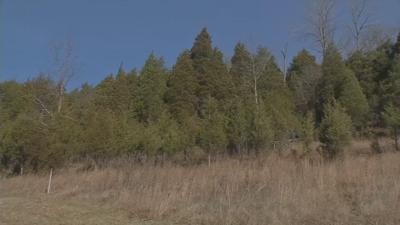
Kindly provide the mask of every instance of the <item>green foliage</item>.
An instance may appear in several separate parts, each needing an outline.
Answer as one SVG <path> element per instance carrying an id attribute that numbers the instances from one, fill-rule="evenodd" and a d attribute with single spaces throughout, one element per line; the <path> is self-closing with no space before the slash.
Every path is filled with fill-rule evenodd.
<path id="1" fill-rule="evenodd" d="M 343 81 L 341 94 L 338 100 L 341 104 L 343 106 L 346 108 L 347 112 L 351 117 L 353 122 L 353 125 L 357 128 L 363 127 L 365 124 L 369 110 L 368 103 L 357 80 L 353 74 L 350 70 L 346 69 L 345 76 Z"/>
<path id="2" fill-rule="evenodd" d="M 311 113 L 307 113 L 307 115 L 301 120 L 300 127 L 299 137 L 303 144 L 303 153 L 306 154 L 311 151 L 311 145 L 314 140 L 315 132 L 315 126 L 314 117 Z"/>
<path id="3" fill-rule="evenodd" d="M 218 104 L 216 100 L 210 97 L 207 101 L 206 114 L 205 118 L 201 120 L 202 124 L 199 135 L 199 144 L 208 154 L 217 153 L 218 151 L 222 151 L 226 148 L 227 142 L 227 138 L 225 132 L 225 122 L 223 114 L 218 111 Z"/>
<path id="4" fill-rule="evenodd" d="M 264 111 L 260 111 L 260 112 L 253 115 L 254 116 L 252 125 L 251 134 L 251 143 L 256 152 L 257 153 L 258 153 L 263 149 L 267 149 L 273 144 L 274 138 L 275 133 L 274 132 L 275 129 L 273 128 L 271 116 L 270 116 Z"/>
<path id="5" fill-rule="evenodd" d="M 400 108 L 396 107 L 392 104 L 385 107 L 384 117 L 385 121 L 389 127 L 391 127 L 393 131 L 393 138 L 395 141 L 395 146 L 396 150 L 399 150 L 398 138 L 398 134 L 400 127 Z"/>
<path id="6" fill-rule="evenodd" d="M 318 84 L 321 76 L 321 73 L 319 65 L 317 65 L 315 57 L 311 55 L 308 51 L 302 50 L 298 55 L 294 57 L 293 61 L 288 71 L 289 74 L 288 79 L 288 88 L 292 91 L 294 100 L 296 106 L 296 110 L 301 112 L 305 114 L 310 111 L 315 111 L 316 89 Z"/>
<path id="7" fill-rule="evenodd" d="M 382 101 L 385 106 L 389 104 L 394 104 L 398 106 L 400 106 L 400 55 L 394 59 L 391 65 L 392 68 L 389 70 L 387 78 L 381 83 L 382 97 Z"/>
<path id="8" fill-rule="evenodd" d="M 400 109 L 392 105 L 388 105 L 385 109 L 384 116 L 386 122 L 389 126 L 397 128 L 400 128 Z"/>
<path id="9" fill-rule="evenodd" d="M 137 117 L 140 121 L 148 123 L 152 123 L 156 122 L 160 117 L 160 113 L 166 110 L 164 102 L 164 98 L 167 88 L 166 84 L 167 78 L 167 72 L 164 66 L 164 62 L 162 58 L 158 58 L 152 53 L 147 60 L 141 72 L 138 82 L 138 89 L 136 93 L 136 96 L 134 109 Z"/>
<path id="10" fill-rule="evenodd" d="M 223 55 L 218 49 L 213 49 L 211 38 L 206 29 L 203 29 L 197 37 L 195 42 L 191 50 L 191 57 L 197 80 L 197 88 L 196 92 L 197 98 L 197 105 L 196 110 L 201 118 L 205 117 L 208 99 L 211 97 L 219 101 L 225 101 L 231 96 L 231 92 L 233 88 L 233 83 L 230 77 L 226 66 L 224 62 Z"/>
<path id="11" fill-rule="evenodd" d="M 317 117 L 320 121 L 323 115 L 324 106 L 333 101 L 338 101 L 346 110 L 353 121 L 353 125 L 357 128 L 362 127 L 365 123 L 369 108 L 368 103 L 357 79 L 352 71 L 347 68 L 343 61 L 339 52 L 335 49 L 330 49 L 326 54 L 322 67 L 323 76 L 319 88 L 319 98 L 317 104 Z"/>
<path id="12" fill-rule="evenodd" d="M 42 74 L 23 83 L 12 81 L 0 82 L 0 161 L 2 167 L 17 173 L 23 168 L 27 171 L 36 171 L 44 168 L 61 166 L 65 162 L 86 158 L 96 162 L 126 155 L 133 155 L 140 161 L 150 158 L 169 157 L 183 152 L 187 159 L 197 149 L 201 148 L 211 157 L 216 154 L 235 154 L 268 152 L 274 147 L 282 147 L 294 139 L 302 141 L 305 154 L 310 150 L 315 137 L 315 127 L 319 128 L 319 137 L 330 157 L 336 157 L 351 140 L 353 126 L 358 132 L 366 126 L 376 128 L 391 127 L 396 141 L 399 127 L 400 79 L 399 40 L 395 43 L 388 42 L 369 52 L 355 52 L 344 62 L 339 52 L 331 46 L 325 53 L 322 65 L 317 64 L 315 57 L 304 49 L 295 56 L 288 71 L 289 75 L 286 81 L 271 52 L 261 47 L 254 54 L 241 43 L 236 44 L 229 69 L 221 51 L 213 47 L 211 37 L 205 28 L 196 38 L 190 51 L 183 51 L 170 71 L 164 65 L 164 60 L 151 53 L 140 72 L 133 70 L 127 73 L 121 66 L 116 74 L 111 74 L 95 86 L 86 84 L 65 94 L 61 111 L 57 111 L 58 101 L 57 82 Z"/>
<path id="13" fill-rule="evenodd" d="M 252 54 L 248 51 L 243 43 L 238 43 L 235 47 L 233 56 L 231 60 L 231 66 L 230 73 L 232 78 L 235 85 L 235 90 L 242 95 L 246 95 L 247 98 L 251 93 L 251 88 L 248 87 L 251 82 L 253 70 L 253 58 Z"/>
<path id="14" fill-rule="evenodd" d="M 200 65 L 211 58 L 213 54 L 212 44 L 211 37 L 208 32 L 206 28 L 203 28 L 199 34 L 196 38 L 192 48 L 191 51 L 191 58 L 195 60 L 195 64 L 196 66 Z M 200 68 L 196 68 L 197 71 Z"/>
<path id="15" fill-rule="evenodd" d="M 181 54 L 176 63 L 172 71 L 168 81 L 168 90 L 166 94 L 167 103 L 169 104 L 171 113 L 177 120 L 182 122 L 184 120 L 195 115 L 196 113 L 197 98 L 196 94 L 197 86 L 197 81 L 195 75 L 195 71 L 193 67 L 193 63 L 189 53 L 190 52 L 186 51 Z"/>
<path id="16" fill-rule="evenodd" d="M 333 158 L 342 153 L 345 146 L 350 144 L 352 137 L 352 124 L 351 119 L 347 114 L 344 109 L 337 103 L 327 104 L 324 111 L 324 117 L 321 123 L 320 128 L 320 141 L 325 145 L 325 149 L 328 157 Z"/>

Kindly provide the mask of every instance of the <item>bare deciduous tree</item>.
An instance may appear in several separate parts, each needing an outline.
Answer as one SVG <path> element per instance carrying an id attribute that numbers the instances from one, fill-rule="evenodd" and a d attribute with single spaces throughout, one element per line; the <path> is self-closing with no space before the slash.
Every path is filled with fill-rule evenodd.
<path id="1" fill-rule="evenodd" d="M 53 73 L 57 86 L 56 94 L 57 98 L 57 112 L 60 113 L 62 109 L 67 84 L 71 80 L 75 73 L 75 66 L 74 68 L 76 58 L 74 54 L 72 41 L 68 40 L 68 41 L 60 43 L 53 45 L 52 49 L 54 56 L 54 67 L 55 69 Z"/>
<path id="2" fill-rule="evenodd" d="M 284 48 L 281 50 L 282 60 L 283 60 L 282 65 L 283 79 L 285 84 L 286 84 L 287 76 L 287 72 L 288 56 L 288 43 L 286 43 Z"/>
<path id="3" fill-rule="evenodd" d="M 370 0 L 352 0 L 351 2 L 350 0 L 350 5 L 351 23 L 350 28 L 354 50 L 363 50 L 362 41 L 364 34 L 369 31 L 368 30 L 372 24 L 371 20 L 372 16 L 370 5 Z"/>
<path id="4" fill-rule="evenodd" d="M 334 44 L 335 22 L 335 16 L 336 0 L 312 0 L 309 15 L 307 20 L 309 25 L 308 32 L 305 34 L 314 41 L 318 46 L 322 54 L 325 55 L 326 51 L 333 42 Z"/>

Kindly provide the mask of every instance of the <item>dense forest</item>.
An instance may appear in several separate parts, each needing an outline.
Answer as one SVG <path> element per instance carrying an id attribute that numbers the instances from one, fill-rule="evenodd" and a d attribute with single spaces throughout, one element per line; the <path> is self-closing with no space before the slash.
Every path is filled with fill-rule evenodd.
<path id="1" fill-rule="evenodd" d="M 50 167 L 59 167 L 68 162 L 85 159 L 97 162 L 112 158 L 128 156 L 140 162 L 151 159 L 157 162 L 178 155 L 184 160 L 191 160 L 199 151 L 210 160 L 217 156 L 236 156 L 246 154 L 254 155 L 278 151 L 285 148 L 291 142 L 301 143 L 303 156 L 313 150 L 311 144 L 315 141 L 320 141 L 325 158 L 336 158 L 350 142 L 352 138 L 367 138 L 372 140 L 375 151 L 380 153 L 379 144 L 373 141 L 383 136 L 389 136 L 394 139 L 395 147 L 398 151 L 397 137 L 400 126 L 400 34 L 396 41 L 388 40 L 371 49 L 354 51 L 346 57 L 332 44 L 325 46 L 321 63 L 307 50 L 299 51 L 286 70 L 281 69 L 273 55 L 265 47 L 252 52 L 242 43 L 236 44 L 232 59 L 226 61 L 222 52 L 212 44 L 212 39 L 206 28 L 197 35 L 191 49 L 183 51 L 171 69 L 166 68 L 163 59 L 151 53 L 141 69 L 128 71 L 121 67 L 115 74 L 111 74 L 95 86 L 84 84 L 78 89 L 66 91 L 65 84 L 70 73 L 67 60 L 59 61 L 59 77 L 41 74 L 23 83 L 14 81 L 4 81 L 0 83 L 0 153 L 1 167 L 19 173 L 22 167 L 31 172 Z"/>

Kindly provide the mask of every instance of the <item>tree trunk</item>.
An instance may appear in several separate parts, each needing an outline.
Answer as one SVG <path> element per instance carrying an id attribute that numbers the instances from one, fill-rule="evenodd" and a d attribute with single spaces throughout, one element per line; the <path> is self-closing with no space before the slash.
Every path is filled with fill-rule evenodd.
<path id="1" fill-rule="evenodd" d="M 210 169 L 211 165 L 211 155 L 209 152 L 208 157 L 208 166 Z"/>
<path id="2" fill-rule="evenodd" d="M 186 147 L 183 152 L 184 152 L 184 161 L 187 162 L 188 160 L 188 153 Z"/>
<path id="3" fill-rule="evenodd" d="M 395 147 L 396 151 L 399 151 L 398 138 L 398 129 L 396 128 L 394 128 L 394 133 Z"/>
<path id="4" fill-rule="evenodd" d="M 162 157 L 161 162 L 161 167 L 164 167 L 165 159 L 165 152 L 162 152 L 162 156 L 160 157 Z"/>
<path id="5" fill-rule="evenodd" d="M 258 78 L 254 77 L 254 91 L 255 101 L 257 109 L 258 109 L 258 96 L 257 83 L 257 79 Z"/>
<path id="6" fill-rule="evenodd" d="M 63 77 L 62 80 L 61 79 L 59 86 L 58 95 L 57 112 L 59 113 L 61 112 L 64 98 L 65 86 L 65 82 Z"/>
<path id="7" fill-rule="evenodd" d="M 51 168 L 49 178 L 47 190 L 47 194 L 50 194 L 51 190 L 51 185 L 53 172 L 53 168 Z"/>

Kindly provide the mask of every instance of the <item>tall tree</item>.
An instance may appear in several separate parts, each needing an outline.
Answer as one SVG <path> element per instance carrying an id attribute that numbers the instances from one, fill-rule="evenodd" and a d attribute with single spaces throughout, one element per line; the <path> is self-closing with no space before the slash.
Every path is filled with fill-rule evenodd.
<path id="1" fill-rule="evenodd" d="M 321 123 L 320 128 L 320 141 L 325 145 L 325 149 L 329 158 L 333 158 L 342 153 L 345 147 L 350 144 L 352 137 L 352 130 L 351 119 L 346 113 L 344 109 L 337 103 L 334 101 L 325 105 L 324 113 L 324 117 Z"/>
<path id="2" fill-rule="evenodd" d="M 322 66 L 323 75 L 319 87 L 319 96 L 317 104 L 317 118 L 321 120 L 323 113 L 323 109 L 326 104 L 336 100 L 347 110 L 353 121 L 355 126 L 359 128 L 364 124 L 368 110 L 368 104 L 360 86 L 360 85 L 353 72 L 346 67 L 339 52 L 335 48 L 331 48 L 326 54 Z"/>
<path id="3" fill-rule="evenodd" d="M 162 58 L 157 58 L 152 52 L 146 62 L 141 72 L 139 79 L 139 84 L 137 94 L 137 98 L 135 104 L 135 111 L 138 119 L 143 122 L 150 123 L 156 122 L 160 117 L 161 113 L 166 110 L 164 99 L 166 90 L 167 72 L 164 66 L 164 62 Z"/>
<path id="4" fill-rule="evenodd" d="M 366 46 L 364 45 L 363 47 L 363 39 L 365 35 L 368 31 L 369 30 L 372 23 L 371 19 L 372 15 L 370 5 L 370 0 L 351 0 L 350 3 L 351 22 L 350 29 L 352 37 L 353 47 L 354 51 L 364 51 Z"/>
<path id="5" fill-rule="evenodd" d="M 400 127 L 400 107 L 397 107 L 392 104 L 389 104 L 385 109 L 384 114 L 384 118 L 387 125 L 392 128 L 393 132 L 393 138 L 395 142 L 395 148 L 398 152 L 400 150 L 398 142 L 398 135 Z"/>
<path id="6" fill-rule="evenodd" d="M 56 81 L 57 90 L 56 88 L 57 106 L 57 112 L 60 113 L 62 109 L 65 97 L 66 87 L 68 83 L 73 77 L 76 71 L 75 65 L 76 57 L 74 54 L 73 44 L 69 39 L 67 42 L 55 44 L 53 48 L 55 72 L 54 73 L 54 78 Z"/>
<path id="7" fill-rule="evenodd" d="M 311 1 L 312 3 L 309 14 L 308 22 L 309 26 L 307 35 L 315 42 L 323 56 L 325 56 L 326 52 L 334 42 L 335 26 L 335 16 L 336 0 L 318 0 L 316 1 Z"/>
<path id="8" fill-rule="evenodd" d="M 289 69 L 288 86 L 293 93 L 294 101 L 297 110 L 301 112 L 305 115 L 308 111 L 314 112 L 315 109 L 316 91 L 317 86 L 321 77 L 321 71 L 320 67 L 316 62 L 315 57 L 311 55 L 308 51 L 303 50 L 295 56 L 291 65 Z"/>
<path id="9" fill-rule="evenodd" d="M 195 70 L 198 84 L 197 87 L 197 94 L 198 98 L 197 109 L 199 116 L 204 118 L 206 109 L 207 102 L 210 97 L 214 98 L 218 101 L 222 101 L 231 95 L 232 85 L 232 81 L 229 76 L 227 68 L 224 63 L 223 54 L 218 50 L 213 48 L 211 38 L 206 28 L 204 28 L 196 38 L 191 51 L 191 57 L 193 61 L 193 66 Z"/>
<path id="10" fill-rule="evenodd" d="M 169 103 L 171 112 L 177 120 L 183 120 L 186 118 L 194 116 L 196 112 L 197 96 L 196 97 L 197 83 L 196 76 L 192 60 L 188 51 L 184 51 L 179 57 L 175 65 L 172 70 L 171 74 L 168 80 L 168 90 L 166 95 L 168 103 Z"/>

